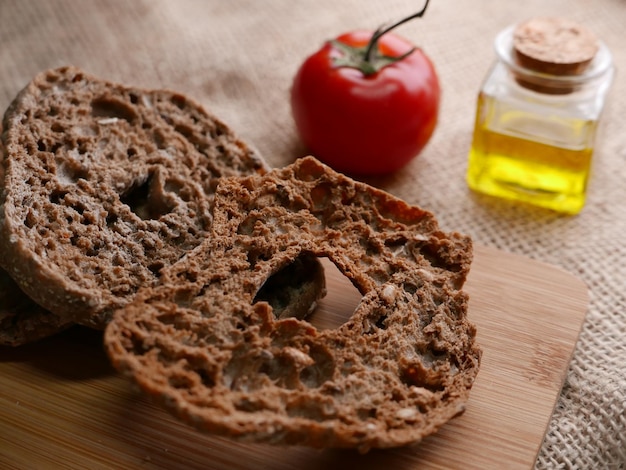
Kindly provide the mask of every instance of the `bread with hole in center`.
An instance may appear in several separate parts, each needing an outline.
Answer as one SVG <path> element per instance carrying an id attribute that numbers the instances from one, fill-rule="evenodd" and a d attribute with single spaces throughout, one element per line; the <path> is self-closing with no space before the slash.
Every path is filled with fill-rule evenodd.
<path id="1" fill-rule="evenodd" d="M 467 317 L 468 296 L 462 289 L 472 261 L 472 241 L 467 235 L 441 231 L 433 214 L 367 185 L 351 180 L 309 157 L 265 175 L 224 178 L 218 186 L 211 237 L 163 272 L 160 284 L 145 289 L 116 314 L 105 330 L 105 346 L 114 366 L 133 379 L 145 393 L 161 403 L 175 415 L 199 429 L 244 441 L 319 447 L 384 448 L 416 443 L 464 410 L 480 364 L 481 351 L 475 340 L 476 329 Z M 327 257 L 356 286 L 363 296 L 349 320 L 337 328 L 320 330 L 304 319 L 282 318 L 269 304 L 258 299 L 257 293 L 272 273 L 303 256 Z"/>
<path id="2" fill-rule="evenodd" d="M 52 314 L 60 327 L 68 323 L 75 323 L 103 329 L 113 311 L 125 305 L 140 288 L 157 281 L 163 268 L 173 264 L 207 237 L 212 223 L 212 208 L 214 192 L 220 177 L 266 173 L 268 165 L 225 124 L 183 94 L 165 90 L 146 90 L 114 83 L 88 74 L 76 67 L 64 67 L 39 73 L 19 94 L 6 111 L 3 122 L 3 190 L 0 197 L 0 264 L 26 295 L 42 307 L 42 312 L 28 316 L 29 325 L 39 313 L 42 324 L 53 317 L 46 317 L 46 311 Z M 307 292 L 311 301 L 323 292 L 317 260 L 303 260 L 307 275 L 299 276 L 293 292 Z M 303 314 L 310 309 L 298 296 L 283 302 L 284 306 L 299 309 L 295 314 Z M 19 336 L 19 323 L 25 316 L 16 314 L 12 318 L 14 333 Z M 4 342 L 21 343 L 30 340 L 27 333 L 21 338 L 7 338 Z"/>

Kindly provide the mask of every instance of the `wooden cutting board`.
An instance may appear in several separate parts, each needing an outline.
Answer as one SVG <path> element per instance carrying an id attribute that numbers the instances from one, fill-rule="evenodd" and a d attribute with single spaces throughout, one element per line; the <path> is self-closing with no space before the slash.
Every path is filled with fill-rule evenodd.
<path id="1" fill-rule="evenodd" d="M 37 344 L 14 349 L 0 349 L 0 469 L 297 469 L 301 470 L 358 468 L 362 470 L 382 468 L 409 469 L 528 469 L 533 466 L 558 395 L 587 309 L 587 287 L 579 280 L 558 268 L 492 249 L 478 247 L 467 287 L 471 297 L 469 317 L 477 325 L 479 341 L 483 349 L 483 362 L 465 414 L 446 424 L 439 432 L 413 447 L 389 450 L 375 450 L 363 456 L 348 450 L 316 450 L 305 448 L 279 448 L 263 445 L 248 445 L 201 434 L 181 423 L 140 396 L 128 381 L 115 374 L 102 350 L 100 333 L 77 328 Z M 339 325 L 350 313 L 360 297 L 349 283 L 332 266 L 326 270 L 329 294 L 312 321 L 320 328 Z"/>

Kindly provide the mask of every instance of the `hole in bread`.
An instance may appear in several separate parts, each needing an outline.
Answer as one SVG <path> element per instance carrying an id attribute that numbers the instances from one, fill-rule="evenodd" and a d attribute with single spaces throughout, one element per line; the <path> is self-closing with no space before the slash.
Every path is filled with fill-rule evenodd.
<path id="1" fill-rule="evenodd" d="M 65 127 L 61 124 L 57 122 L 53 122 L 51 126 L 51 130 L 56 133 L 60 133 L 65 132 Z"/>
<path id="2" fill-rule="evenodd" d="M 449 250 L 442 250 L 439 245 L 425 244 L 421 247 L 420 252 L 425 259 L 435 268 L 440 268 L 452 271 L 458 271 L 462 268 L 459 264 L 455 264 L 451 257 Z"/>
<path id="3" fill-rule="evenodd" d="M 441 373 L 437 373 L 436 368 L 431 368 L 427 367 L 419 361 L 416 361 L 412 363 L 407 363 L 401 360 L 400 369 L 400 378 L 406 385 L 424 388 L 433 391 L 439 391 L 444 388 L 442 382 L 444 378 Z"/>
<path id="4" fill-rule="evenodd" d="M 160 272 L 163 268 L 165 265 L 163 261 L 158 260 L 148 264 L 148 268 L 156 277 L 160 276 Z"/>
<path id="5" fill-rule="evenodd" d="M 62 200 L 65 196 L 67 193 L 67 191 L 63 191 L 59 189 L 54 189 L 50 192 L 49 197 L 49 199 L 51 203 L 55 205 L 60 204 Z"/>
<path id="6" fill-rule="evenodd" d="M 265 301 L 272 307 L 274 315 L 277 319 L 292 317 L 304 319 L 319 330 L 336 329 L 349 320 L 362 298 L 362 294 L 358 290 L 340 271 L 328 258 L 316 258 L 313 254 L 303 252 L 292 263 L 283 267 L 267 279 L 256 295 L 253 303 Z M 252 253 L 249 258 L 252 266 L 263 256 L 258 253 Z"/>
<path id="7" fill-rule="evenodd" d="M 34 212 L 32 208 L 30 209 L 29 209 L 24 220 L 24 224 L 27 228 L 31 229 L 32 228 L 36 225 L 37 221 L 37 217 Z"/>
<path id="8" fill-rule="evenodd" d="M 109 228 L 114 226 L 117 222 L 119 220 L 119 216 L 115 213 L 107 213 L 106 219 L 106 223 Z"/>
<path id="9" fill-rule="evenodd" d="M 159 187 L 158 177 L 153 171 L 150 174 L 135 181 L 125 193 L 121 195 L 121 202 L 125 204 L 139 217 L 144 220 L 157 219 L 173 210 L 173 201 L 164 195 L 163 188 Z"/>
<path id="10" fill-rule="evenodd" d="M 261 301 L 267 302 L 272 308 L 276 318 L 296 317 L 303 318 L 310 312 L 310 305 L 315 303 L 319 286 L 323 286 L 324 280 L 324 273 L 315 256 L 309 253 L 301 253 L 294 261 L 283 267 L 267 279 L 254 298 L 254 303 Z M 259 261 L 269 258 L 266 254 L 257 250 L 250 250 L 248 254 L 248 261 L 253 268 Z"/>
<path id="11" fill-rule="evenodd" d="M 75 203 L 70 205 L 69 207 L 70 207 L 76 211 L 79 215 L 83 215 L 83 214 L 85 211 L 85 206 L 79 201 L 78 201 Z"/>
<path id="12" fill-rule="evenodd" d="M 92 116 L 99 118 L 120 118 L 130 122 L 134 121 L 137 117 L 136 113 L 130 104 L 116 98 L 103 96 L 95 99 L 91 102 Z"/>
<path id="13" fill-rule="evenodd" d="M 320 330 L 338 328 L 350 319 L 361 300 L 362 296 L 358 290 L 350 281 L 331 261 L 326 258 L 319 258 L 324 269 L 326 286 L 326 296 L 319 301 L 315 310 L 308 320 L 313 326 Z"/>
<path id="14" fill-rule="evenodd" d="M 228 134 L 228 130 L 224 125 L 219 123 L 215 123 L 215 127 L 211 129 L 210 133 L 211 137 L 216 138 L 223 136 Z"/>
<path id="15" fill-rule="evenodd" d="M 369 419 L 376 419 L 377 415 L 377 409 L 375 408 L 358 408 L 357 413 L 358 417 L 363 421 L 365 421 Z"/>
<path id="16" fill-rule="evenodd" d="M 171 98 L 171 102 L 177 107 L 182 110 L 184 110 L 186 106 L 186 99 L 183 95 L 177 94 L 173 94 Z"/>
<path id="17" fill-rule="evenodd" d="M 270 295 L 281 296 L 287 294 L 281 294 L 279 291 L 283 286 L 281 282 L 276 280 L 276 278 L 288 278 L 289 274 L 282 276 L 281 273 L 286 270 L 291 272 L 289 265 L 271 277 L 265 284 L 261 291 L 272 291 Z M 250 249 L 247 254 L 247 260 L 250 266 L 250 269 L 254 269 L 259 262 L 270 260 L 270 255 L 254 247 Z M 273 300 L 272 298 L 266 298 L 262 295 L 260 300 Z M 274 284 L 276 284 L 276 288 L 273 288 Z M 272 302 L 270 302 L 271 306 Z"/>

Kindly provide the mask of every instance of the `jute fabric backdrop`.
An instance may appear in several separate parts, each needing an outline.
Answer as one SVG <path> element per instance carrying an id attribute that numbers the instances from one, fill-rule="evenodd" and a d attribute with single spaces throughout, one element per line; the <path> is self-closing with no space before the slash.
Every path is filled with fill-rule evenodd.
<path id="1" fill-rule="evenodd" d="M 626 201 L 626 132 L 623 125 L 626 114 L 626 33 L 626 2 L 622 0 L 527 0 L 520 2 L 497 0 L 433 0 L 425 18 L 409 23 L 397 31 L 424 49 L 437 66 L 443 92 L 440 120 L 434 136 L 424 152 L 403 171 L 372 183 L 402 198 L 435 212 L 443 227 L 469 233 L 477 242 L 559 266 L 584 280 L 590 291 L 590 309 L 535 467 L 539 468 L 626 469 L 626 262 Z M 175 0 L 94 1 L 90 0 L 1 0 L 0 5 L 0 105 L 3 110 L 18 91 L 40 70 L 71 63 L 102 77 L 142 87 L 166 87 L 189 94 L 221 118 L 258 149 L 272 166 L 283 166 L 306 152 L 296 136 L 288 105 L 288 90 L 299 63 L 326 40 L 348 29 L 370 28 L 407 15 L 421 8 L 421 2 L 402 0 Z M 581 21 L 597 33 L 611 49 L 618 71 L 597 152 L 587 205 L 580 215 L 572 217 L 471 194 L 465 183 L 467 153 L 470 145 L 477 91 L 492 61 L 494 36 L 505 27 L 534 15 L 560 15 Z"/>

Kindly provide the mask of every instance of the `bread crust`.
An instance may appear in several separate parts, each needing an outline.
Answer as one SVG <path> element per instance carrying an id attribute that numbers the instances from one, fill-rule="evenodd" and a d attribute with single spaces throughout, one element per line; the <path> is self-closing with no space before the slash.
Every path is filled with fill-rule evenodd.
<path id="1" fill-rule="evenodd" d="M 39 340 L 60 332 L 72 326 L 73 322 L 64 320 L 59 316 L 52 313 L 34 302 L 29 296 L 25 294 L 5 270 L 0 268 L 0 345 L 7 346 L 18 346 Z M 4 158 L 4 152 L 2 142 L 0 138 L 0 188 L 4 180 L 4 172 L 2 162 Z M 0 135 L 3 130 L 0 122 Z"/>
<path id="2" fill-rule="evenodd" d="M 3 162 L 3 190 L 0 195 L 0 264 L 27 296 L 46 309 L 29 315 L 29 324 L 40 314 L 42 328 L 38 335 L 30 325 L 21 340 L 11 333 L 11 345 L 29 341 L 50 333 L 44 331 L 43 324 L 56 317 L 59 326 L 74 323 L 102 329 L 114 311 L 131 299 L 139 288 L 157 281 L 162 268 L 175 262 L 209 235 L 214 191 L 219 179 L 224 176 L 265 173 L 270 168 L 253 149 L 237 137 L 224 123 L 186 96 L 167 90 L 147 90 L 106 81 L 74 67 L 63 67 L 39 73 L 18 95 L 4 114 L 2 140 L 5 150 Z M 299 287 L 314 299 L 323 292 L 323 285 L 311 283 Z M 13 325 L 21 319 L 24 315 L 11 315 Z"/>
<path id="3" fill-rule="evenodd" d="M 164 271 L 160 285 L 141 290 L 135 300 L 117 312 L 105 331 L 105 346 L 113 365 L 178 417 L 201 430 L 244 441 L 328 447 L 352 447 L 361 451 L 416 443 L 463 411 L 480 364 L 481 351 L 475 340 L 476 329 L 467 319 L 468 296 L 462 289 L 472 261 L 472 242 L 468 236 L 441 231 L 433 215 L 372 187 L 353 181 L 309 157 L 262 176 L 223 179 L 217 189 L 212 236 L 178 263 Z M 267 303 L 255 300 L 257 292 L 271 274 L 304 253 L 329 258 L 364 296 L 349 320 L 337 329 L 319 330 L 305 320 L 279 318 Z"/>

